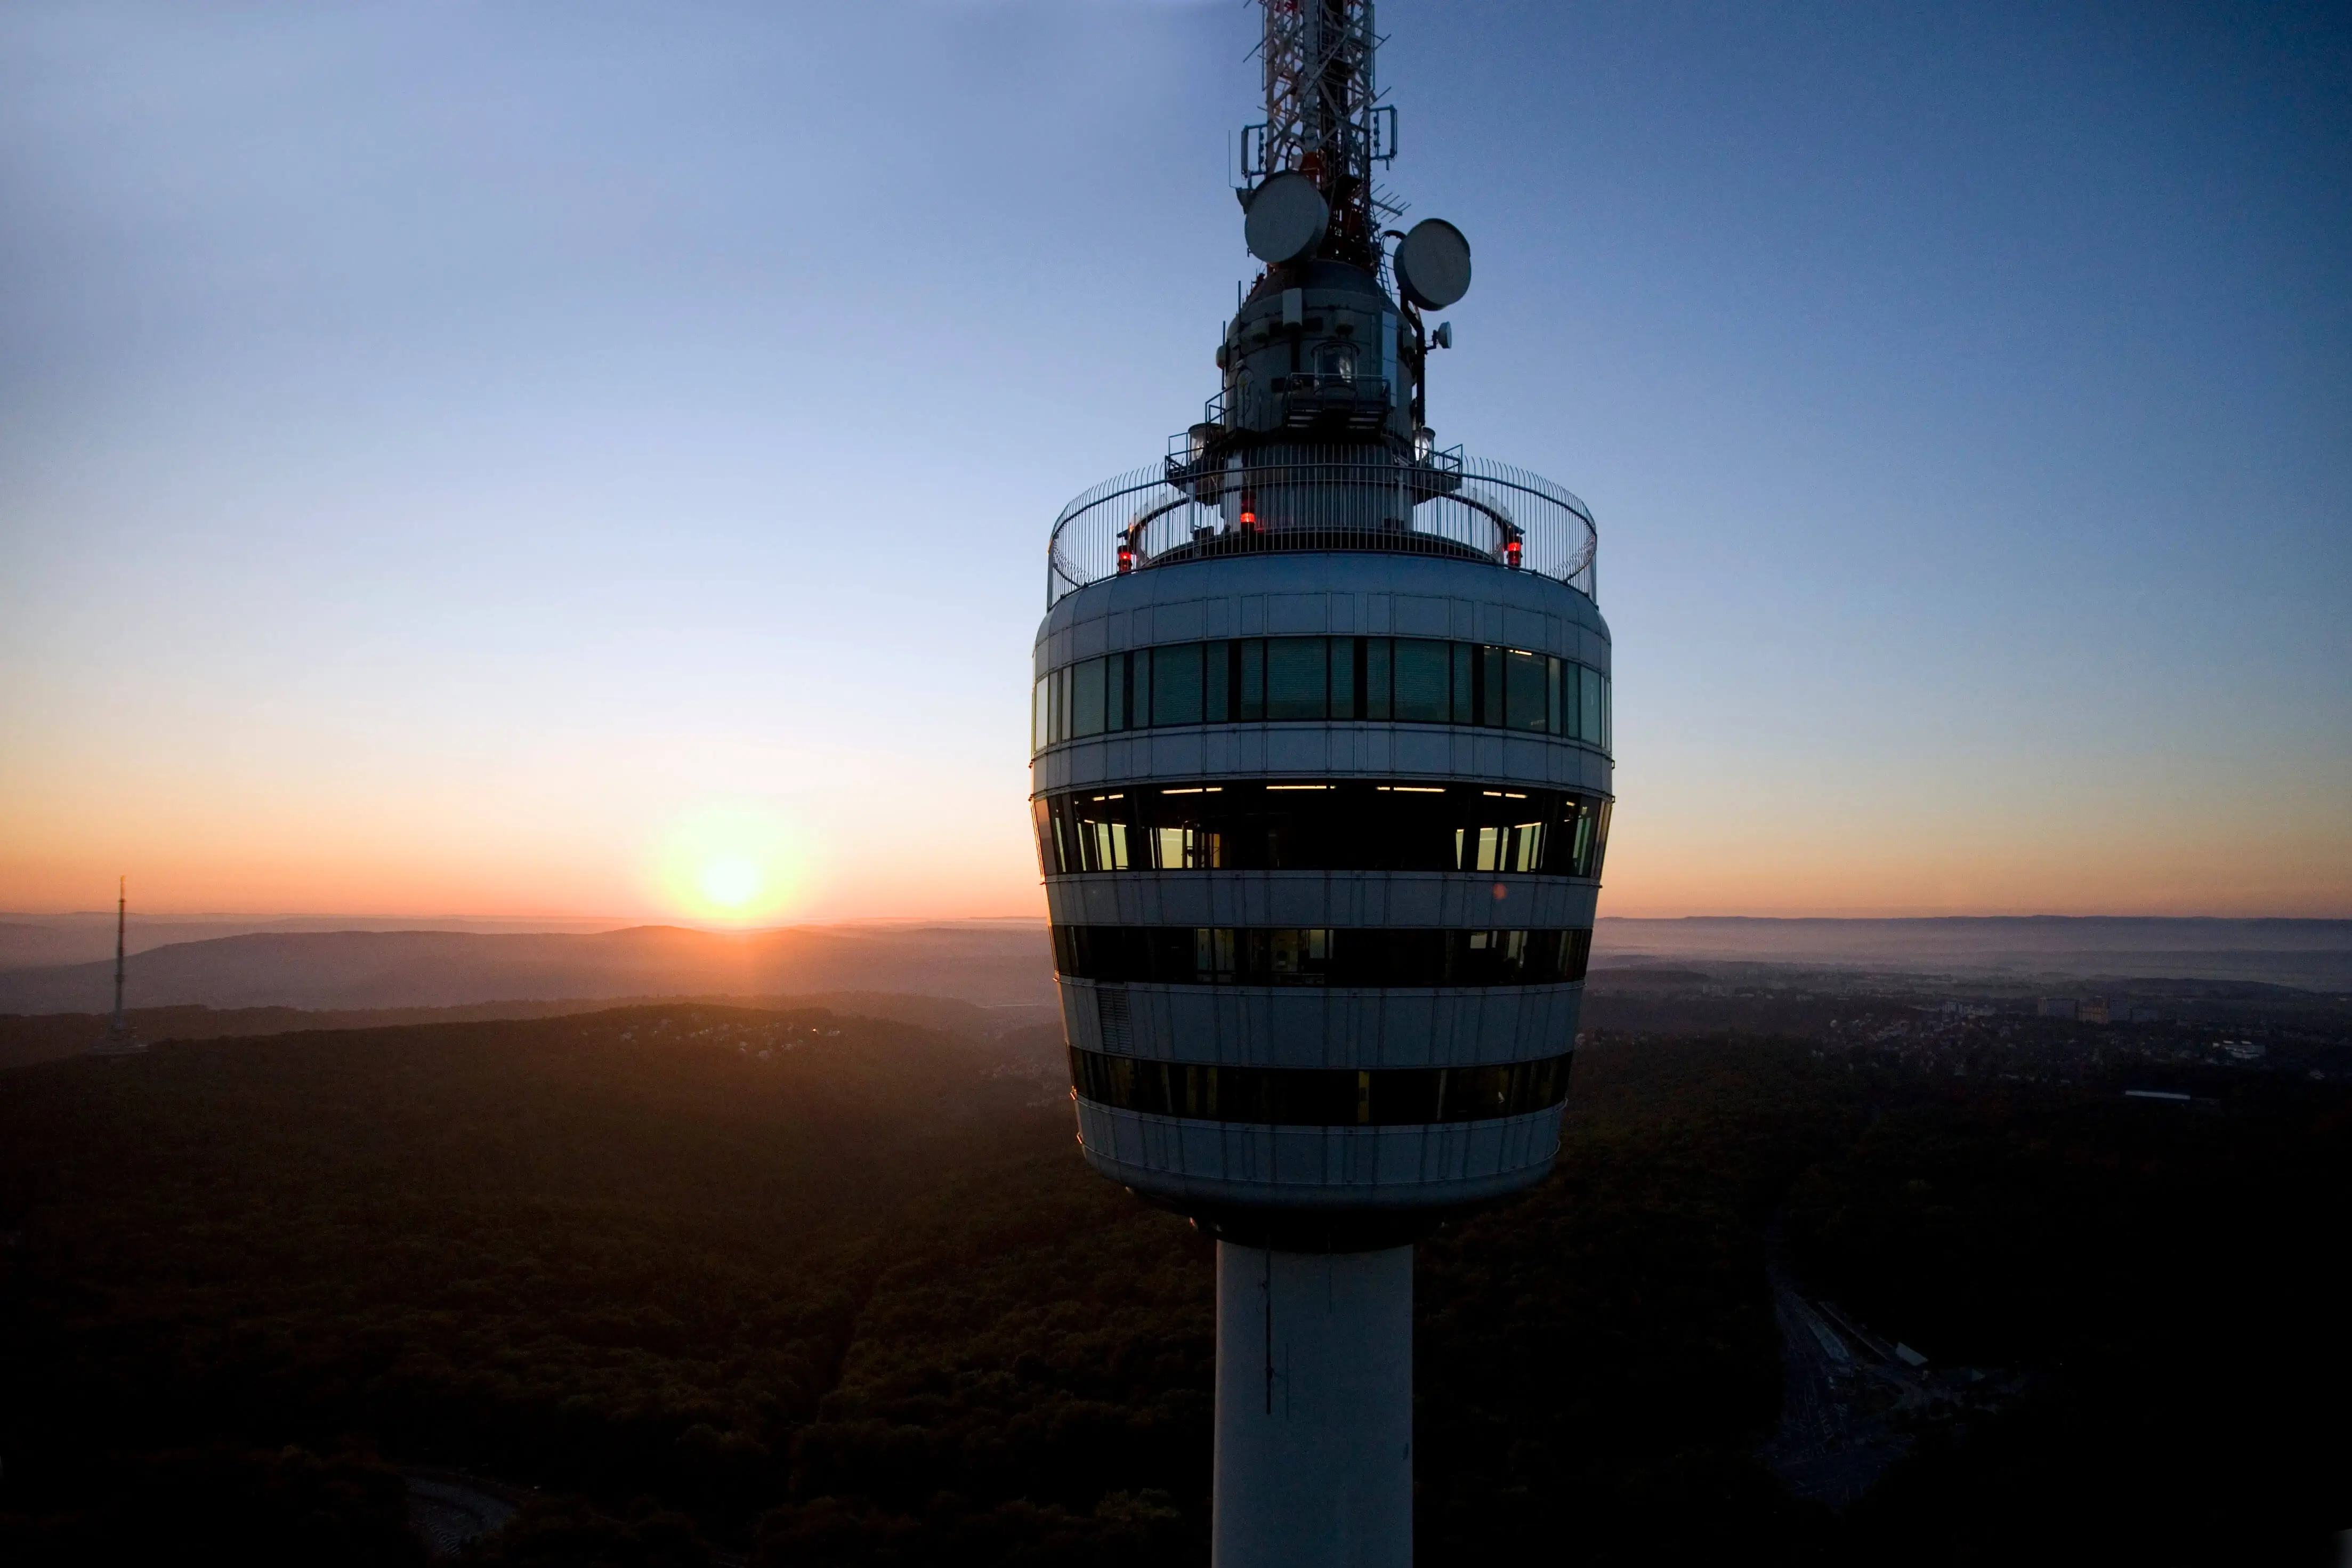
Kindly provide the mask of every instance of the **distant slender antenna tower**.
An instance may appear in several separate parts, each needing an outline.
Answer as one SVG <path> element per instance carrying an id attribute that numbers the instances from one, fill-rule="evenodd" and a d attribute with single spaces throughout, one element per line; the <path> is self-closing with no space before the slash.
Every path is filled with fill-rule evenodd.
<path id="1" fill-rule="evenodd" d="M 131 1054 L 145 1048 L 131 1033 L 125 1018 L 124 1003 L 127 916 L 127 877 L 119 878 L 117 948 L 113 981 L 113 1006 L 110 1027 L 99 1054 Z"/>

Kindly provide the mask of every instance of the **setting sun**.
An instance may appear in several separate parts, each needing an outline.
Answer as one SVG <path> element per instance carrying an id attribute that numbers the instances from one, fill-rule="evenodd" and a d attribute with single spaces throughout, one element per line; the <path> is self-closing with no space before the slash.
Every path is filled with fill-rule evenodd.
<path id="1" fill-rule="evenodd" d="M 759 921 L 782 915 L 802 902 L 806 890 L 806 867 L 790 826 L 775 814 L 756 805 L 706 806 L 677 821 L 666 834 L 656 862 L 663 902 L 688 918 L 730 921 Z"/>
<path id="2" fill-rule="evenodd" d="M 712 903 L 730 909 L 739 909 L 751 902 L 761 889 L 764 879 L 757 865 L 740 856 L 725 856 L 711 861 L 704 868 L 699 883 L 700 890 Z"/>

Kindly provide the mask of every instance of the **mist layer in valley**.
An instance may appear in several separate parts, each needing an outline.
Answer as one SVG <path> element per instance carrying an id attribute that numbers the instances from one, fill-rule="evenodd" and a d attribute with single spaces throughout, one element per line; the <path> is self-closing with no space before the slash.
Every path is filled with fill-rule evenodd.
<path id="1" fill-rule="evenodd" d="M 669 997 L 772 997 L 847 993 L 923 994 L 992 1008 L 1050 1008 L 1054 999 L 1048 937 L 1043 921 L 856 922 L 725 933 L 660 925 L 606 930 L 317 929 L 333 922 L 303 919 L 247 931 L 184 921 L 132 921 L 127 986 L 133 1006 L 356 1011 Z M 1772 964 L 2050 985 L 2160 979 L 2264 984 L 2319 992 L 2352 991 L 2352 921 L 2020 917 L 1906 920 L 1601 919 L 1593 944 L 1598 989 L 1612 971 L 1663 964 Z M 111 924 L 83 916 L 0 919 L 0 1015 L 95 1014 L 111 1006 Z"/>

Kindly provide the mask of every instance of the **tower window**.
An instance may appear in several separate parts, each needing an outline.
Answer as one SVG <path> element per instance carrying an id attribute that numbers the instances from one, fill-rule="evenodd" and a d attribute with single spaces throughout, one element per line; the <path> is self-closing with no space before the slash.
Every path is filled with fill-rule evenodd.
<path id="1" fill-rule="evenodd" d="M 1605 841 L 1606 800 L 1554 789 L 1499 790 L 1467 784 L 1384 785 L 1367 780 L 1303 782 L 1238 780 L 1206 786 L 1074 792 L 1040 798 L 1040 863 L 1048 877 L 1107 870 L 1384 870 L 1598 877 Z M 1106 836 L 1112 823 L 1123 829 L 1115 838 Z"/>
<path id="2" fill-rule="evenodd" d="M 1202 1120 L 1303 1126 L 1404 1125 L 1493 1119 L 1553 1109 L 1565 1100 L 1572 1057 L 1568 1055 L 1519 1062 L 1444 1068 L 1269 1068 L 1172 1062 L 1076 1048 L 1070 1051 L 1073 1083 L 1081 1098 L 1112 1109 Z M 1118 1005 L 1102 1005 L 1107 1046 L 1120 1028 L 1132 1037 L 1123 993 L 1102 993 L 1118 996 Z"/>
<path id="3" fill-rule="evenodd" d="M 1349 342 L 1329 342 L 1321 346 L 1317 352 L 1316 369 L 1319 378 L 1342 384 L 1352 384 L 1356 376 L 1357 349 Z"/>
<path id="4" fill-rule="evenodd" d="M 1476 724 L 1565 738 L 1610 750 L 1608 676 L 1559 658 L 1496 646 L 1414 638 L 1340 637 L 1224 639 L 1167 645 L 1096 658 L 1063 667 L 1040 680 L 1033 700 L 1033 752 L 1073 739 L 1157 726 L 1255 721 L 1368 721 L 1381 722 Z"/>

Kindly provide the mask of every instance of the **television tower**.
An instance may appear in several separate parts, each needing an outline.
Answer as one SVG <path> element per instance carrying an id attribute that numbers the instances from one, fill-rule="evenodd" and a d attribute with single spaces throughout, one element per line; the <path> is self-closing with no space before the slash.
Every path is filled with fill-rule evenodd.
<path id="1" fill-rule="evenodd" d="M 1213 1549 L 1216 1568 L 1402 1568 L 1412 1556 L 1412 1243 L 1446 1218 L 1540 1182 L 1556 1156 L 1611 804 L 1610 634 L 1595 605 L 1595 525 L 1576 497 L 1533 474 L 1440 447 L 1427 420 L 1429 356 L 1453 343 L 1450 324 L 1424 321 L 1467 293 L 1471 253 L 1459 231 L 1433 218 L 1398 235 L 1399 207 L 1373 181 L 1397 153 L 1397 118 L 1378 89 L 1370 0 L 1263 0 L 1265 118 L 1242 138 L 1244 238 L 1261 266 L 1215 352 L 1222 385 L 1161 461 L 1087 489 L 1055 522 L 1034 672 L 1033 799 L 1083 1152 L 1097 1172 L 1190 1218 L 1218 1239 Z"/>
<path id="2" fill-rule="evenodd" d="M 125 1018 L 124 994 L 127 914 L 127 877 L 119 879 L 117 948 L 113 978 L 113 1009 L 107 1035 L 96 1054 L 108 1055 L 136 1054 L 145 1048 L 130 1031 Z"/>

